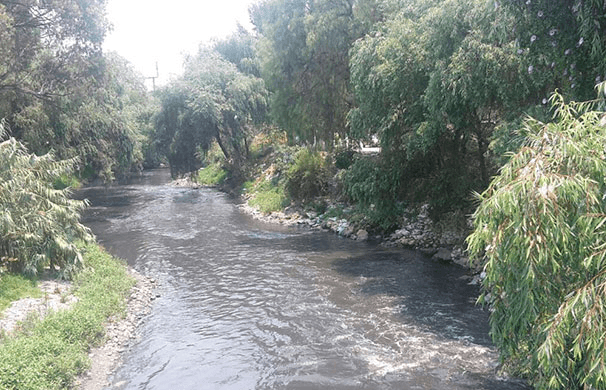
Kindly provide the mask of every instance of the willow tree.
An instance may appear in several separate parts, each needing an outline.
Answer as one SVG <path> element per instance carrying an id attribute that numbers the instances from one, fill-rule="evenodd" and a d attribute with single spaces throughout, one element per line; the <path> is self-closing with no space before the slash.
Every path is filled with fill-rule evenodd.
<path id="1" fill-rule="evenodd" d="M 369 19 L 373 22 L 380 18 L 379 2 L 374 0 L 275 0 L 261 2 L 252 7 L 251 18 L 260 36 L 259 53 L 262 75 L 272 93 L 271 111 L 274 121 L 287 132 L 291 140 L 303 143 L 324 143 L 327 148 L 332 148 L 336 135 L 344 136 L 347 128 L 346 115 L 354 104 L 349 83 L 349 51 L 353 42 L 364 34 L 371 25 Z"/>
<path id="2" fill-rule="evenodd" d="M 82 201 L 69 199 L 70 188 L 60 190 L 53 188 L 53 183 L 60 178 L 62 174 L 71 174 L 75 160 L 56 161 L 51 153 L 39 157 L 29 153 L 25 147 L 14 138 L 8 136 L 4 128 L 0 127 L 0 209 L 0 262 L 16 270 L 20 270 L 31 275 L 35 275 L 47 266 L 53 271 L 57 271 L 65 277 L 69 277 L 82 264 L 82 256 L 76 244 L 79 239 L 90 240 L 92 236 L 89 230 L 79 222 L 80 214 L 86 204 Z"/>
<path id="3" fill-rule="evenodd" d="M 485 256 L 484 292 L 480 300 L 491 307 L 490 325 L 492 337 L 506 363 L 517 372 L 527 376 L 538 389 L 600 389 L 606 386 L 606 234 L 606 160 L 604 148 L 606 144 L 606 117 L 603 111 L 590 111 L 591 103 L 565 103 L 560 95 L 556 94 L 551 98 L 557 116 L 552 123 L 543 123 L 533 119 L 526 120 L 524 130 L 528 135 L 528 142 L 502 169 L 479 199 L 481 203 L 474 215 L 474 232 L 468 239 L 470 252 L 477 260 Z"/>
<path id="4" fill-rule="evenodd" d="M 377 25 L 375 33 L 367 35 L 354 44 L 350 63 L 353 90 L 357 105 L 349 114 L 352 136 L 362 138 L 374 135 L 380 139 L 384 159 L 393 183 L 401 187 L 395 192 L 402 198 L 429 201 L 435 213 L 468 206 L 471 191 L 485 189 L 494 170 L 490 160 L 489 146 L 494 128 L 500 123 L 508 110 L 516 109 L 528 95 L 522 63 L 517 56 L 510 27 L 514 20 L 491 2 L 480 0 L 450 0 L 446 1 L 412 1 L 390 15 L 386 21 Z"/>
<path id="5" fill-rule="evenodd" d="M 234 64 L 228 61 L 215 51 L 203 47 L 198 54 L 187 59 L 183 76 L 176 80 L 161 93 L 162 109 L 158 116 L 156 134 L 173 168 L 180 173 L 195 170 L 200 166 L 199 152 L 205 153 L 213 140 L 217 142 L 226 158 L 236 173 L 241 168 L 241 164 L 248 156 L 249 140 L 252 134 L 254 126 L 264 120 L 267 108 L 268 95 L 263 80 L 248 74 L 241 73 Z"/>

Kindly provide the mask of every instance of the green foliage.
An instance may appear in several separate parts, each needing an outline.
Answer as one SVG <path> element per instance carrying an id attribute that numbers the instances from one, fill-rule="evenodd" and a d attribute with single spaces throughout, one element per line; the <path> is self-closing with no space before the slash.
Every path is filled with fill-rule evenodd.
<path id="1" fill-rule="evenodd" d="M 198 54 L 189 58 L 186 62 L 184 75 L 173 82 L 160 93 L 161 110 L 156 118 L 156 132 L 159 148 L 168 159 L 174 174 L 194 171 L 201 166 L 200 151 L 204 154 L 210 147 L 213 141 L 217 142 L 232 173 L 237 176 L 243 162 L 249 155 L 248 146 L 252 131 L 251 127 L 263 121 L 267 107 L 267 92 L 262 80 L 251 75 L 241 73 L 236 66 L 215 51 L 202 47 Z"/>
<path id="2" fill-rule="evenodd" d="M 0 118 L 6 120 L 15 138 L 25 143 L 31 152 L 41 155 L 52 150 L 59 159 L 79 158 L 80 168 L 89 167 L 95 175 L 109 181 L 141 169 L 143 157 L 141 150 L 142 132 L 149 127 L 149 121 L 147 95 L 141 79 L 124 60 L 115 55 L 102 53 L 101 45 L 108 26 L 105 16 L 105 2 L 100 0 L 65 1 L 61 0 L 38 1 L 26 0 L 17 2 L 4 2 L 0 7 Z"/>
<path id="3" fill-rule="evenodd" d="M 223 167 L 222 163 L 217 162 L 200 169 L 196 178 L 196 182 L 205 185 L 212 186 L 216 186 L 220 185 L 224 183 L 228 176 L 228 172 Z"/>
<path id="4" fill-rule="evenodd" d="M 89 366 L 88 349 L 99 342 L 103 335 L 103 324 L 111 316 L 123 314 L 127 295 L 134 283 L 133 279 L 127 274 L 125 266 L 93 244 L 85 248 L 85 270 L 76 277 L 75 284 L 75 294 L 79 299 L 70 310 L 55 312 L 40 320 L 28 325 L 25 331 L 4 339 L 0 345 L 0 388 L 10 390 L 47 390 L 71 388 L 76 376 L 84 371 Z"/>
<path id="5" fill-rule="evenodd" d="M 344 149 L 342 150 L 337 150 L 335 153 L 335 160 L 334 164 L 337 169 L 348 169 L 354 162 L 354 157 L 356 152 L 350 149 Z"/>
<path id="6" fill-rule="evenodd" d="M 353 104 L 349 84 L 349 58 L 348 53 L 352 43 L 366 32 L 370 16 L 375 10 L 379 19 L 378 1 L 326 0 L 315 1 L 299 0 L 278 0 L 258 3 L 251 8 L 251 18 L 261 37 L 259 45 L 261 73 L 272 93 L 271 112 L 275 123 L 287 132 L 291 140 L 312 144 L 324 143 L 327 148 L 332 148 L 336 134 L 346 134 L 346 114 Z"/>
<path id="7" fill-rule="evenodd" d="M 251 199 L 248 200 L 248 204 L 259 209 L 263 213 L 269 213 L 283 210 L 291 202 L 287 195 L 283 184 L 276 180 L 264 180 L 254 186 L 251 192 L 253 194 Z"/>
<path id="8" fill-rule="evenodd" d="M 604 365 L 606 330 L 603 313 L 606 307 L 606 260 L 605 239 L 606 203 L 604 199 L 606 188 L 606 162 L 603 155 L 606 136 L 603 112 L 590 111 L 592 104 L 564 103 L 561 95 L 555 94 L 551 99 L 556 111 L 555 121 L 546 124 L 530 118 L 524 124 L 528 139 L 524 147 L 512 157 L 480 197 L 481 203 L 474 215 L 475 230 L 467 240 L 472 257 L 486 257 L 483 301 L 491 307 L 491 334 L 504 360 L 529 378 L 538 389 L 567 389 L 604 388 L 606 381 L 606 369 Z"/>
<path id="9" fill-rule="evenodd" d="M 294 162 L 287 172 L 286 189 L 291 198 L 298 201 L 311 200 L 316 197 L 327 194 L 330 173 L 325 160 L 321 153 L 304 148 L 295 155 Z"/>
<path id="10" fill-rule="evenodd" d="M 77 189 L 81 187 L 81 183 L 76 176 L 72 174 L 71 175 L 61 174 L 53 183 L 53 188 L 60 190 L 67 188 Z"/>
<path id="11" fill-rule="evenodd" d="M 514 48 L 513 39 L 508 32 L 513 19 L 490 3 L 482 0 L 449 0 L 440 2 L 413 1 L 395 8 L 385 21 L 376 26 L 376 33 L 367 35 L 353 45 L 350 62 L 353 89 L 358 105 L 349 112 L 352 136 L 361 139 L 378 136 L 381 144 L 383 164 L 389 167 L 390 183 L 399 187 L 392 189 L 382 184 L 371 188 L 375 195 L 379 187 L 392 192 L 382 196 L 395 201 L 400 197 L 422 201 L 430 201 L 433 210 L 438 213 L 466 207 L 470 192 L 485 188 L 497 167 L 492 164 L 489 146 L 494 128 L 499 124 L 505 110 L 517 110 L 528 94 L 524 70 Z M 358 190 L 354 198 L 362 198 Z"/>
<path id="12" fill-rule="evenodd" d="M 382 160 L 375 156 L 366 156 L 358 158 L 346 172 L 344 178 L 344 185 L 346 194 L 359 208 L 361 212 L 368 215 L 369 223 L 388 231 L 397 224 L 402 211 L 402 204 L 398 201 L 399 173 L 394 167 L 384 166 Z"/>
<path id="13" fill-rule="evenodd" d="M 22 298 L 29 297 L 37 298 L 41 296 L 41 291 L 37 287 L 35 279 L 25 277 L 25 276 L 17 274 L 0 274 L 0 313 L 5 309 L 9 307 L 12 302 Z"/>
<path id="14" fill-rule="evenodd" d="M 55 161 L 51 153 L 40 157 L 28 153 L 24 146 L 12 137 L 0 143 L 0 159 L 3 163 L 0 167 L 0 207 L 3 211 L 0 218 L 0 257 L 2 261 L 30 275 L 35 275 L 44 267 L 57 268 L 64 277 L 68 277 L 81 265 L 82 255 L 74 243 L 80 239 L 91 240 L 90 231 L 79 222 L 80 212 L 85 208 L 86 202 L 69 199 L 70 189 L 56 190 L 53 186 L 54 182 L 60 179 L 62 175 L 71 175 L 75 160 Z M 0 126 L 0 139 L 6 139 L 6 134 Z"/>
<path id="15" fill-rule="evenodd" d="M 568 96 L 580 100 L 592 99 L 594 95 L 594 86 L 606 78 L 606 27 L 604 20 L 606 13 L 606 4 L 605 0 L 583 1 L 553 0 L 538 0 L 528 1 L 516 0 L 503 2 L 504 7 L 515 17 L 515 35 L 518 54 L 525 64 L 525 68 L 530 75 L 537 92 L 535 98 L 538 103 L 547 97 L 550 92 L 557 89 Z"/>

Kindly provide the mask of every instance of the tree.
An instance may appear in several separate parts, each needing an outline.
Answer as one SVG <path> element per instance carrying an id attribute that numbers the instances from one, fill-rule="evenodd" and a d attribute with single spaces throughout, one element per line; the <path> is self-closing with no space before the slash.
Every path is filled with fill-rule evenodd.
<path id="1" fill-rule="evenodd" d="M 550 124 L 528 119 L 525 123 L 528 142 L 502 169 L 479 199 L 481 203 L 474 215 L 474 233 L 467 239 L 471 255 L 477 259 L 486 258 L 483 301 L 491 307 L 491 333 L 504 361 L 529 378 L 538 389 L 570 389 L 603 388 L 606 384 L 604 311 L 606 307 L 606 257 L 605 242 L 606 203 L 603 196 L 606 190 L 606 163 L 603 155 L 606 138 L 605 116 L 603 111 L 592 111 L 593 103 L 565 103 L 561 95 L 556 94 L 550 99 L 556 111 L 556 120 Z"/>
<path id="2" fill-rule="evenodd" d="M 518 54 L 525 62 L 527 70 L 533 77 L 536 101 L 547 101 L 547 96 L 556 89 L 573 98 L 580 100 L 593 99 L 595 85 L 606 78 L 606 25 L 603 20 L 606 16 L 606 2 L 602 0 L 588 1 L 566 0 L 538 0 L 528 1 L 502 1 L 503 6 L 515 17 L 515 31 Z"/>
<path id="3" fill-rule="evenodd" d="M 493 131 L 508 111 L 518 110 L 528 95 L 523 65 L 516 55 L 512 34 L 507 33 L 512 19 L 489 3 L 473 0 L 452 0 L 440 2 L 411 1 L 389 15 L 386 21 L 376 26 L 377 31 L 356 42 L 352 50 L 351 67 L 353 89 L 357 105 L 349 114 L 352 136 L 365 139 L 375 134 L 380 139 L 383 157 L 392 171 L 389 176 L 399 178 L 392 183 L 402 183 L 407 186 L 395 192 L 408 198 L 430 200 L 433 210 L 439 212 L 467 205 L 470 191 L 485 188 L 494 169 L 489 162 L 489 145 Z"/>
<path id="4" fill-rule="evenodd" d="M 88 240 L 93 239 L 90 231 L 79 222 L 80 212 L 85 208 L 86 202 L 69 199 L 70 189 L 57 190 L 53 188 L 53 182 L 63 174 L 69 174 L 73 168 L 75 160 L 56 161 L 51 153 L 40 157 L 28 153 L 24 145 L 13 138 L 9 138 L 3 126 L 0 126 L 0 162 L 0 210 L 0 261 L 31 275 L 35 275 L 45 267 L 50 266 L 51 270 L 60 272 L 62 276 L 69 277 L 81 265 L 82 259 L 80 251 L 76 245 L 76 241 L 81 239 Z"/>
<path id="5" fill-rule="evenodd" d="M 287 131 L 291 139 L 314 144 L 322 142 L 330 149 L 334 145 L 335 135 L 346 136 L 346 115 L 353 103 L 349 85 L 349 50 L 353 42 L 365 32 L 364 28 L 368 26 L 362 18 L 374 16 L 370 9 L 377 9 L 375 1 L 341 0 L 337 1 L 319 0 L 274 0 L 254 5 L 251 12 L 252 21 L 260 35 L 260 54 L 262 75 L 272 93 L 271 112 L 276 123 Z"/>
<path id="6" fill-rule="evenodd" d="M 191 171 L 199 167 L 200 162 L 195 155 L 199 148 L 204 153 L 209 147 L 212 140 L 216 140 L 226 158 L 236 173 L 241 167 L 242 163 L 248 156 L 248 147 L 252 126 L 264 120 L 267 107 L 267 93 L 262 79 L 239 72 L 234 64 L 227 61 L 216 52 L 202 47 L 198 54 L 186 60 L 184 75 L 162 92 L 162 110 L 158 117 L 157 132 L 172 167 L 179 173 Z"/>
<path id="7" fill-rule="evenodd" d="M 124 61 L 110 55 L 104 56 L 101 47 L 108 26 L 105 17 L 105 0 L 50 0 L 42 2 L 33 0 L 10 1 L 0 4 L 0 96 L 0 117 L 6 120 L 14 137 L 27 144 L 30 151 L 41 155 L 53 150 L 60 159 L 67 159 L 79 155 L 79 173 L 87 172 L 87 176 L 100 176 L 107 180 L 127 175 L 141 167 L 140 131 L 146 124 L 129 116 L 134 111 L 122 109 L 142 103 L 146 93 L 141 82 Z M 140 96 L 137 101 L 131 100 L 136 93 Z"/>
<path id="8" fill-rule="evenodd" d="M 124 177 L 140 170 L 143 159 L 141 149 L 141 133 L 150 119 L 149 109 L 151 105 L 143 84 L 143 78 L 135 72 L 125 60 L 112 53 L 95 59 L 97 69 L 93 77 L 81 80 L 79 84 L 72 86 L 61 95 L 48 99 L 34 99 L 11 115 L 13 134 L 27 144 L 30 150 L 38 154 L 43 154 L 53 150 L 60 159 L 67 159 L 78 156 L 80 174 L 87 176 L 99 176 L 108 182 L 116 177 Z"/>

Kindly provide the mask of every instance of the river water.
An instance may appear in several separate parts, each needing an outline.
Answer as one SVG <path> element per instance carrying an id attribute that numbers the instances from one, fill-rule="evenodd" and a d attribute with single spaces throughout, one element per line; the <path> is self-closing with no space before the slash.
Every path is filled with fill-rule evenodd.
<path id="1" fill-rule="evenodd" d="M 168 185 L 169 173 L 165 170 L 145 172 L 143 177 L 127 185 L 86 188 L 81 195 L 92 202 L 84 220 L 104 246 L 139 271 L 158 280 L 160 295 L 139 332 L 139 338 L 123 354 L 123 364 L 111 378 L 111 389 L 465 389 L 523 389 L 520 383 L 498 379 L 495 374 L 497 356 L 488 336 L 488 313 L 473 304 L 479 290 L 468 285 L 465 270 L 453 265 L 435 263 L 414 251 L 386 250 L 369 243 L 361 243 L 305 228 L 291 228 L 259 222 L 242 213 L 226 195 L 210 189 L 179 188 Z"/>

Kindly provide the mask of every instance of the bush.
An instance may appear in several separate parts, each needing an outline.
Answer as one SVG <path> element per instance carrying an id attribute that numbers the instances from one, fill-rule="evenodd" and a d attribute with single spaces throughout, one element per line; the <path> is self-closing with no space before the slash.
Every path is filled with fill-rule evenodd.
<path id="1" fill-rule="evenodd" d="M 227 170 L 223 168 L 222 162 L 217 162 L 203 168 L 199 170 L 196 179 L 197 182 L 204 185 L 215 186 L 220 185 L 224 183 L 228 176 Z"/>
<path id="2" fill-rule="evenodd" d="M 45 266 L 57 267 L 63 277 L 69 277 L 81 263 L 82 257 L 74 242 L 79 239 L 90 240 L 92 236 L 87 228 L 79 223 L 80 213 L 86 206 L 85 202 L 70 199 L 70 188 L 59 190 L 54 188 L 55 182 L 71 175 L 75 160 L 55 161 L 53 155 L 49 154 L 39 157 L 28 153 L 25 147 L 12 137 L 0 143 L 0 159 L 3 163 L 0 169 L 0 207 L 3 211 L 0 217 L 0 261 L 33 276 Z M 7 134 L 0 126 L 0 139 L 7 139 Z"/>
<path id="3" fill-rule="evenodd" d="M 251 206 L 256 207 L 263 213 L 269 213 L 282 210 L 291 202 L 285 192 L 284 186 L 280 185 L 278 181 L 274 182 L 270 180 L 263 181 L 252 189 L 253 196 L 248 202 Z"/>
<path id="4" fill-rule="evenodd" d="M 604 153 L 606 138 L 603 113 L 588 110 L 589 104 L 565 104 L 558 94 L 551 99 L 557 111 L 556 122 L 545 124 L 530 118 L 525 123 L 525 132 L 528 136 L 527 144 L 511 158 L 480 198 L 481 203 L 474 215 L 475 230 L 468 240 L 471 256 L 477 259 L 486 256 L 482 301 L 491 306 L 491 334 L 500 351 L 502 359 L 519 373 L 526 375 L 538 389 L 602 389 L 606 387 L 606 345 L 606 200 L 606 159 Z"/>
<path id="5" fill-rule="evenodd" d="M 318 196 L 325 195 L 328 189 L 329 177 L 329 173 L 324 159 L 320 153 L 311 151 L 305 148 L 296 153 L 294 164 L 290 168 L 287 173 L 286 188 L 289 194 L 293 199 L 301 201 L 306 200 L 310 200 Z"/>
<path id="6" fill-rule="evenodd" d="M 344 185 L 347 196 L 354 202 L 361 212 L 367 215 L 369 224 L 380 227 L 381 229 L 388 230 L 394 227 L 398 222 L 402 212 L 403 207 L 397 198 L 397 190 L 399 187 L 399 176 L 396 170 L 388 167 L 384 167 L 382 161 L 379 157 L 371 156 L 367 156 L 357 159 L 347 171 L 344 177 Z"/>

